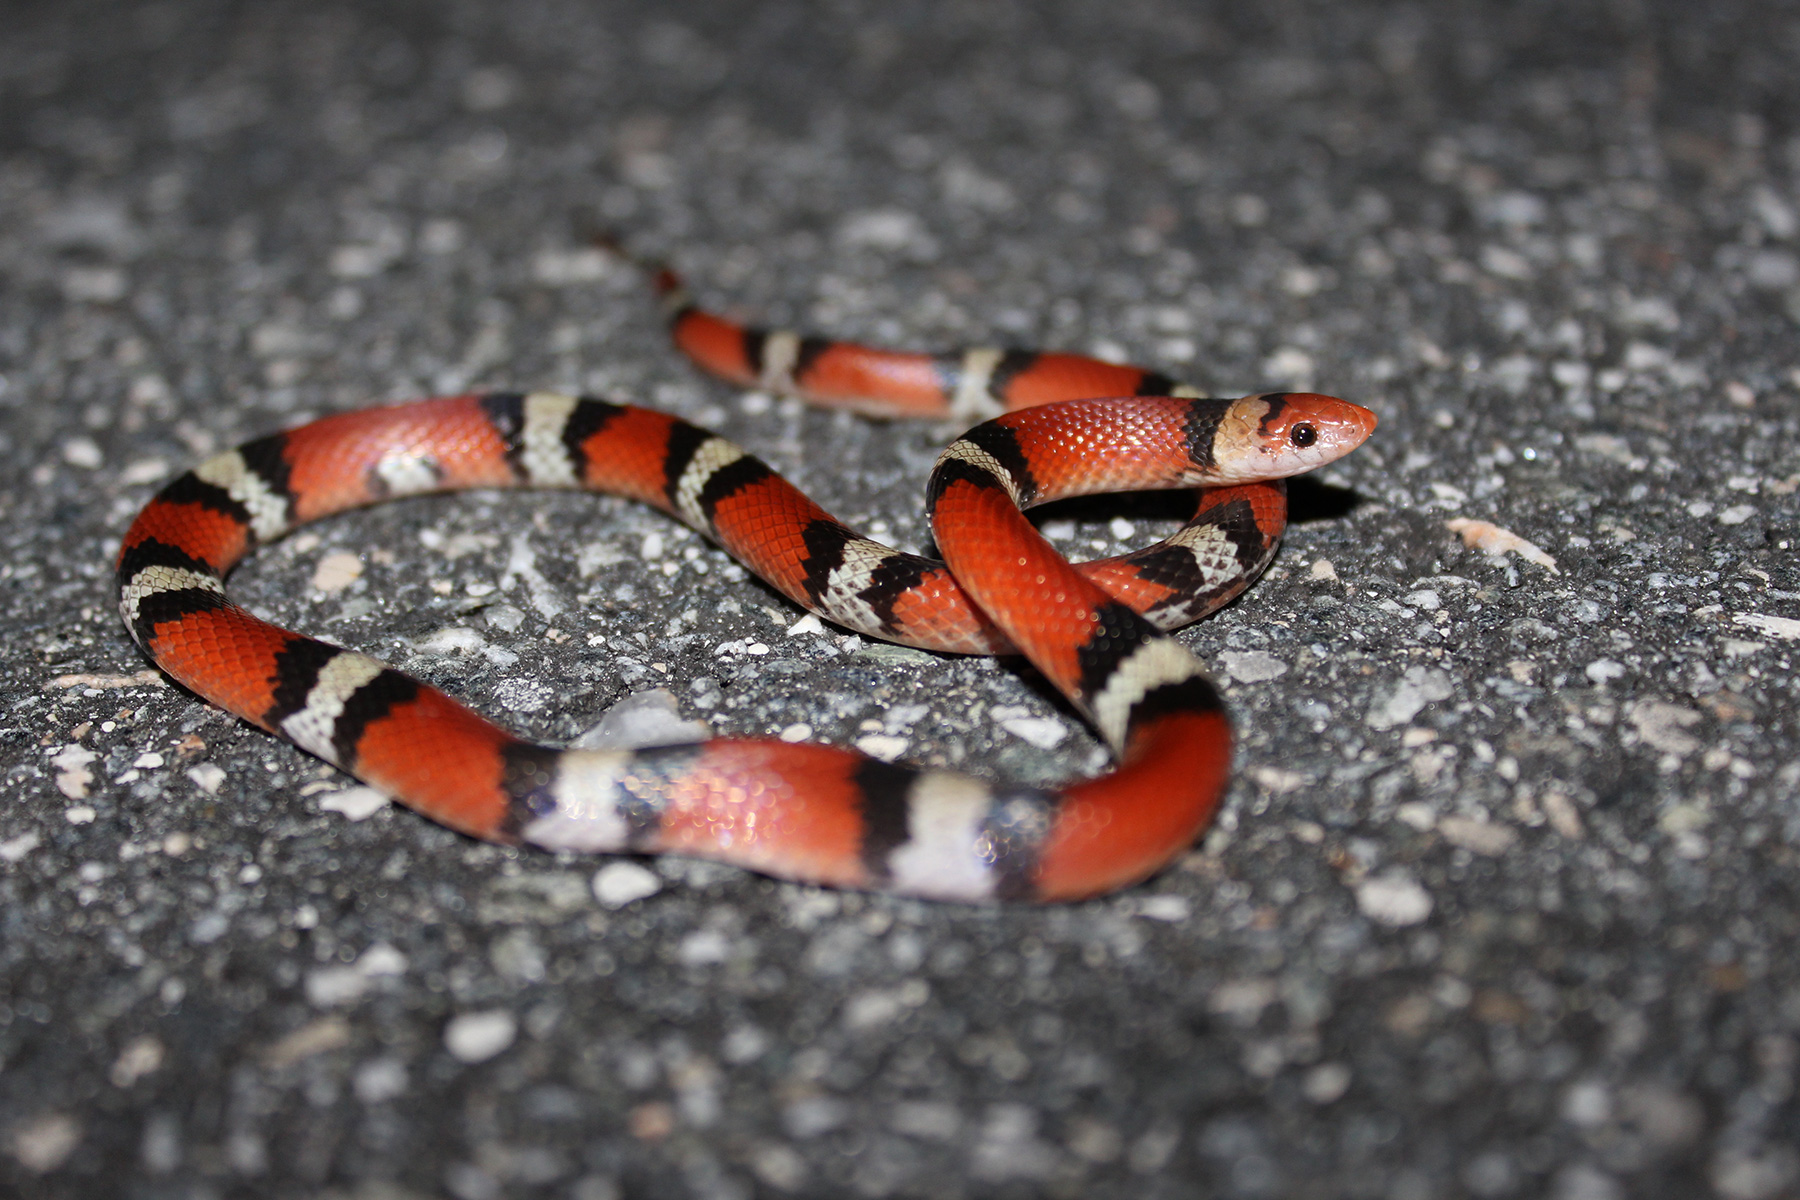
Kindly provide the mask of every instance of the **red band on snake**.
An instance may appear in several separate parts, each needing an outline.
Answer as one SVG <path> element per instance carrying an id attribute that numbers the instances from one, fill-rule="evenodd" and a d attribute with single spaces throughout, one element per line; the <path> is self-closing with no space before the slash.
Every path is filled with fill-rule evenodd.
<path id="1" fill-rule="evenodd" d="M 1163 633 L 1235 597 L 1270 560 L 1286 519 L 1282 478 L 1336 459 L 1365 440 L 1376 421 L 1366 409 L 1329 397 L 1288 392 L 1226 401 L 1140 393 L 1178 390 L 1150 373 L 1079 357 L 984 350 L 936 357 L 744 329 L 692 307 L 672 275 L 662 275 L 676 343 L 702 366 L 735 381 L 889 414 L 973 416 L 1014 409 L 972 429 L 942 453 L 927 492 L 941 563 L 863 539 L 735 444 L 673 416 L 625 404 L 545 393 L 465 395 L 331 416 L 215 456 L 168 485 L 138 515 L 116 562 L 121 610 L 130 632 L 159 667 L 204 698 L 342 768 L 431 818 L 475 837 L 560 850 L 685 854 L 719 859 L 782 878 L 952 900 L 1083 898 L 1140 881 L 1178 855 L 1211 820 L 1228 778 L 1232 736 L 1219 699 L 1190 652 Z M 635 751 L 556 750 L 527 743 L 431 688 L 369 657 L 266 623 L 225 598 L 224 577 L 249 551 L 312 519 L 390 498 L 470 487 L 581 487 L 639 499 L 700 530 L 804 609 L 861 634 L 951 653 L 1022 653 L 1088 718 L 1120 759 L 1112 775 L 1048 790 L 887 763 L 848 749 L 738 738 Z M 1201 488 L 1195 518 L 1167 542 L 1115 559 L 1071 566 L 1030 526 L 1021 509 L 1067 496 L 1155 488 Z"/>

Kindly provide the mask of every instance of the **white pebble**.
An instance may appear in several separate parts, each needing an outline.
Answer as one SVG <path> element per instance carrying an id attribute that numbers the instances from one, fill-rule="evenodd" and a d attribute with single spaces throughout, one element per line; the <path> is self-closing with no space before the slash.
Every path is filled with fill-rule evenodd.
<path id="1" fill-rule="evenodd" d="M 1452 844 L 1483 855 L 1496 856 L 1504 854 L 1517 842 L 1518 834 L 1512 826 L 1500 822 L 1486 821 L 1468 817 L 1453 816 L 1444 818 L 1438 825 L 1439 832 Z"/>
<path id="2" fill-rule="evenodd" d="M 1751 628 L 1765 634 L 1785 640 L 1800 640 L 1800 620 L 1757 613 L 1739 613 L 1732 616 L 1733 623 Z"/>
<path id="3" fill-rule="evenodd" d="M 51 1172 L 61 1166 L 78 1147 L 82 1139 L 83 1128 L 76 1118 L 59 1112 L 49 1112 L 29 1119 L 15 1126 L 10 1135 L 10 1153 L 29 1171 L 40 1174 Z"/>
<path id="4" fill-rule="evenodd" d="M 1014 717 L 1000 722 L 1002 728 L 1032 745 L 1042 749 L 1052 749 L 1065 739 L 1069 731 L 1067 725 L 1057 719 L 1041 717 Z"/>
<path id="5" fill-rule="evenodd" d="M 40 844 L 40 837 L 34 832 L 27 832 L 0 843 L 0 862 L 11 864 L 19 862 Z"/>
<path id="6" fill-rule="evenodd" d="M 96 266 L 92 267 L 70 267 L 62 276 L 61 283 L 64 293 L 71 300 L 110 303 L 123 299 L 129 289 L 129 279 L 125 272 L 113 267 Z"/>
<path id="7" fill-rule="evenodd" d="M 677 952 L 678 959 L 683 965 L 693 967 L 717 964 L 728 960 L 732 947 L 724 933 L 715 929 L 703 929 L 691 932 L 682 939 Z"/>
<path id="8" fill-rule="evenodd" d="M 1330 1104 L 1341 1098 L 1347 1090 L 1352 1078 L 1350 1067 L 1340 1063 L 1322 1063 L 1308 1071 L 1302 1082 L 1302 1093 L 1309 1102 L 1319 1105 Z"/>
<path id="9" fill-rule="evenodd" d="M 362 576 L 363 565 L 359 556 L 347 551 L 335 551 L 324 556 L 316 566 L 311 582 L 313 590 L 329 595 L 342 591 Z"/>
<path id="10" fill-rule="evenodd" d="M 121 472 L 119 479 L 121 483 L 135 486 L 156 482 L 164 478 L 170 472 L 166 460 L 158 458 L 146 458 L 134 461 Z"/>
<path id="11" fill-rule="evenodd" d="M 62 447 L 62 455 L 65 461 L 74 466 L 90 469 L 100 466 L 103 460 L 102 451 L 92 439 L 85 436 L 76 436 L 67 440 Z"/>
<path id="12" fill-rule="evenodd" d="M 1314 375 L 1316 365 L 1313 356 L 1297 347 L 1285 346 L 1277 348 L 1263 363 L 1263 371 L 1269 378 L 1301 386 L 1306 385 Z"/>
<path id="13" fill-rule="evenodd" d="M 326 795 L 318 802 L 322 811 L 337 812 L 353 822 L 359 822 L 371 816 L 389 803 L 388 795 L 374 788 L 359 785 Z"/>
<path id="14" fill-rule="evenodd" d="M 1429 703 L 1450 698 L 1454 694 L 1451 678 L 1445 671 L 1413 665 L 1406 670 L 1401 678 L 1372 705 L 1366 721 L 1370 728 L 1381 730 L 1406 725 Z"/>
<path id="15" fill-rule="evenodd" d="M 1382 924 L 1394 926 L 1410 926 L 1424 921 L 1432 911 L 1433 901 L 1429 893 L 1415 880 L 1404 874 L 1395 872 L 1365 880 L 1355 889 L 1358 906 L 1366 916 Z"/>
<path id="16" fill-rule="evenodd" d="M 873 734 L 857 739 L 855 747 L 870 757 L 886 762 L 892 762 L 906 752 L 910 744 L 908 739 L 890 735 Z"/>
<path id="17" fill-rule="evenodd" d="M 486 645 L 484 636 L 473 629 L 461 625 L 444 627 L 413 643 L 414 648 L 422 653 L 446 655 L 477 650 Z"/>
<path id="18" fill-rule="evenodd" d="M 535 282 L 551 287 L 562 287 L 595 282 L 605 277 L 614 267 L 616 261 L 596 248 L 584 247 L 575 249 L 542 250 L 532 261 L 532 275 Z"/>
<path id="19" fill-rule="evenodd" d="M 620 860 L 607 864 L 594 874 L 591 886 L 596 899 L 605 907 L 616 909 L 655 894 L 663 888 L 663 882 L 660 876 L 636 862 Z"/>
<path id="20" fill-rule="evenodd" d="M 92 783 L 92 773 L 89 766 L 98 757 L 95 753 L 77 744 L 63 747 L 50 761 L 57 770 L 55 781 L 59 790 L 66 798 L 74 800 L 85 799 Z"/>
<path id="21" fill-rule="evenodd" d="M 1191 903 L 1186 897 L 1171 894 L 1145 896 L 1139 903 L 1138 915 L 1148 919 L 1172 923 L 1178 923 L 1188 920 L 1191 914 Z"/>
<path id="22" fill-rule="evenodd" d="M 680 715 L 678 701 L 672 692 L 662 687 L 631 693 L 612 705 L 596 724 L 577 737 L 571 745 L 578 749 L 602 749 L 637 748 L 691 743 L 706 740 L 712 731 L 704 722 L 684 720 Z"/>
<path id="23" fill-rule="evenodd" d="M 359 956 L 356 967 L 369 977 L 403 975 L 408 966 L 408 960 L 404 954 L 390 944 L 379 942 L 372 945 Z"/>
<path id="24" fill-rule="evenodd" d="M 375 1059 L 360 1066 L 354 1075 L 353 1088 L 359 1100 L 366 1104 L 382 1103 L 404 1094 L 408 1086 L 408 1076 L 404 1065 L 399 1059 L 383 1057 Z"/>
<path id="25" fill-rule="evenodd" d="M 492 1059 L 512 1045 L 517 1036 L 517 1020 L 511 1012 L 503 1010 L 459 1014 L 447 1024 L 444 1034 L 445 1046 L 454 1057 L 465 1063 L 474 1064 Z"/>
<path id="26" fill-rule="evenodd" d="M 1222 652 L 1220 657 L 1227 674 L 1242 683 L 1256 683 L 1275 679 L 1288 672 L 1288 665 L 1275 655 L 1262 651 L 1227 651 Z"/>
<path id="27" fill-rule="evenodd" d="M 360 999 L 368 988 L 368 976 L 355 965 L 341 965 L 313 969 L 305 974 L 304 989 L 308 1002 L 317 1007 L 336 1007 L 346 1005 Z"/>
<path id="28" fill-rule="evenodd" d="M 1612 680 L 1623 677 L 1628 671 L 1624 665 L 1614 660 L 1602 658 L 1589 663 L 1584 669 L 1584 674 L 1589 680 L 1597 685 L 1603 685 Z"/>
<path id="29" fill-rule="evenodd" d="M 1437 817 L 1435 810 L 1428 804 L 1416 800 L 1399 805 L 1395 812 L 1396 818 L 1405 824 L 1419 831 L 1427 831 L 1436 827 Z"/>

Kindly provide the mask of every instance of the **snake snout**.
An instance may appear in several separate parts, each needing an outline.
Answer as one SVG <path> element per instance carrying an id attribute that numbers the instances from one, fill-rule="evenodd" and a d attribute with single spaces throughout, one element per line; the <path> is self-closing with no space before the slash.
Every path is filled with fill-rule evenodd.
<path id="1" fill-rule="evenodd" d="M 1265 452 L 1279 467 L 1279 474 L 1290 475 L 1317 468 L 1340 458 L 1363 443 L 1373 431 L 1379 419 L 1367 408 L 1332 396 L 1309 393 L 1290 393 L 1262 398 L 1268 407 L 1259 427 L 1265 443 Z"/>

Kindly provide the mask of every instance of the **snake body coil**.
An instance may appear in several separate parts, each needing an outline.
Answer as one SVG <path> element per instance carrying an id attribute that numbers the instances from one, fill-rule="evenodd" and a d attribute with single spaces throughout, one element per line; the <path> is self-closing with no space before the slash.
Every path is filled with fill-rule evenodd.
<path id="1" fill-rule="evenodd" d="M 1246 587 L 1271 557 L 1286 517 L 1281 478 L 1330 462 L 1364 441 L 1376 422 L 1367 410 L 1332 397 L 1287 393 L 1228 400 L 1197 399 L 1158 375 L 1075 356 L 979 350 L 944 356 L 905 354 L 740 327 L 693 307 L 672 274 L 659 275 L 677 345 L 704 367 L 735 381 L 871 411 L 986 419 L 943 451 L 927 492 L 941 562 L 902 553 L 857 535 L 735 444 L 668 414 L 624 404 L 545 393 L 460 395 L 328 417 L 215 456 L 164 487 L 130 526 L 116 564 L 121 612 L 133 636 L 160 668 L 206 699 L 330 762 L 444 824 L 476 837 L 563 850 L 674 853 L 713 857 L 783 878 L 953 900 L 1079 898 L 1127 885 L 1153 872 L 1185 848 L 1212 817 L 1228 777 L 1231 735 L 1218 697 L 1190 652 L 1161 632 L 1211 611 Z M 844 748 L 736 738 L 637 751 L 556 750 L 524 742 L 436 690 L 369 657 L 263 622 L 225 598 L 224 577 L 249 551 L 313 519 L 390 498 L 466 487 L 581 487 L 639 499 L 700 530 L 800 606 L 855 632 L 946 653 L 1023 653 L 1093 724 L 1120 759 L 1113 774 L 1051 790 L 997 784 L 959 773 L 889 764 Z M 1120 558 L 1071 566 L 1024 519 L 1022 508 L 1071 495 L 1155 488 L 1201 488 L 1195 518 L 1168 541 Z"/>

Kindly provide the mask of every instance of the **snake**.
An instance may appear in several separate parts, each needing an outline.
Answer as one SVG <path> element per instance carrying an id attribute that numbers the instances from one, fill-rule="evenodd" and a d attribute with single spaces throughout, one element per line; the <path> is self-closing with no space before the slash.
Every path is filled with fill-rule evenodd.
<path id="1" fill-rule="evenodd" d="M 798 883 L 955 902 L 1080 900 L 1140 883 L 1181 854 L 1209 824 L 1229 784 L 1233 734 L 1220 696 L 1191 651 L 1167 633 L 1235 598 L 1270 562 L 1286 523 L 1285 478 L 1336 460 L 1368 438 L 1377 420 L 1368 409 L 1327 395 L 1287 392 L 1215 400 L 1153 372 L 1073 354 L 978 348 L 943 354 L 900 352 L 741 324 L 699 307 L 672 269 L 651 266 L 675 346 L 700 367 L 730 382 L 880 416 L 927 417 L 972 426 L 943 450 L 928 480 L 926 508 L 940 559 L 901 552 L 849 528 L 736 443 L 671 414 L 616 400 L 541 392 L 476 392 L 332 414 L 214 455 L 162 487 L 130 524 L 115 561 L 120 613 L 131 637 L 157 667 L 200 698 L 311 753 L 423 815 L 472 838 L 561 852 L 701 856 Z M 798 607 L 853 633 L 943 654 L 1023 656 L 1092 725 L 1117 760 L 1111 773 L 1046 788 L 888 761 L 843 746 L 733 735 L 677 746 L 575 750 L 534 744 L 376 658 L 268 623 L 225 597 L 225 577 L 248 553 L 315 519 L 391 499 L 465 488 L 580 488 L 642 501 L 705 535 Z M 1113 558 L 1071 565 L 1031 523 L 1024 510 L 1069 496 L 1184 488 L 1196 495 L 1194 516 L 1163 543 Z"/>

